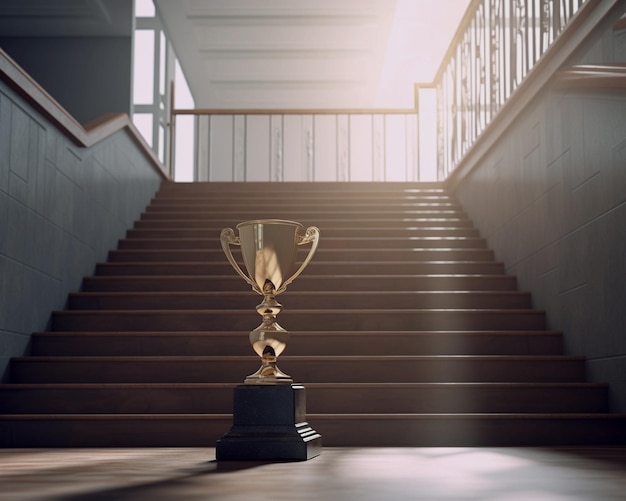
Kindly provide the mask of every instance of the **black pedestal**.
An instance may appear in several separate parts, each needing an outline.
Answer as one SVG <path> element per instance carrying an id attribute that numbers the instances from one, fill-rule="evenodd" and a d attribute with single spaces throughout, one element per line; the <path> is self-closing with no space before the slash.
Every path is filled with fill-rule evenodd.
<path id="1" fill-rule="evenodd" d="M 321 436 L 309 426 L 306 420 L 306 402 L 304 386 L 296 384 L 260 385 L 243 384 L 236 387 L 234 393 L 233 425 L 229 432 L 216 442 L 216 460 L 285 460 L 302 461 L 310 459 L 321 453 Z"/>

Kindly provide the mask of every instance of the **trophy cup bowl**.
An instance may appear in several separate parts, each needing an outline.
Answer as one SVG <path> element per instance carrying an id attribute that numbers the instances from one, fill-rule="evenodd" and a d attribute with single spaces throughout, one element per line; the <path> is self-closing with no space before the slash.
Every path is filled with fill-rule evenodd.
<path id="1" fill-rule="evenodd" d="M 284 351 L 290 334 L 276 322 L 276 315 L 282 310 L 282 305 L 276 301 L 275 296 L 285 291 L 286 287 L 301 274 L 314 255 L 319 241 L 319 228 L 311 226 L 302 234 L 304 226 L 298 222 L 275 219 L 260 219 L 243 222 L 237 225 L 238 237 L 231 228 L 223 228 L 220 236 L 221 244 L 228 260 L 235 270 L 264 299 L 255 309 L 263 318 L 261 324 L 248 335 L 253 348 L 261 358 L 262 364 L 259 370 L 245 379 L 245 384 L 270 384 L 293 383 L 293 378 L 278 369 L 276 362 L 278 356 Z M 311 242 L 311 247 L 307 256 L 298 269 L 294 272 L 298 247 Z M 247 274 L 240 268 L 231 251 L 230 245 L 239 245 Z"/>

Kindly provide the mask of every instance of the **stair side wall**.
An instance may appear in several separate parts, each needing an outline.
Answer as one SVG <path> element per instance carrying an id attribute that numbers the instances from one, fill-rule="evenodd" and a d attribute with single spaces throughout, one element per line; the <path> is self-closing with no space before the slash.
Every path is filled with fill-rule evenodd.
<path id="1" fill-rule="evenodd" d="M 161 179 L 150 160 L 144 155 L 126 131 L 122 130 L 91 148 L 78 147 L 4 83 L 0 83 L 0 379 L 7 380 L 9 358 L 27 353 L 31 333 L 46 329 L 52 310 L 64 308 L 68 292 L 79 290 L 83 276 L 93 274 L 96 262 L 105 260 L 107 253 L 133 224 L 159 187 Z"/>
<path id="2" fill-rule="evenodd" d="M 610 382 L 612 411 L 626 412 L 626 98 L 625 92 L 560 90 L 545 88 L 457 188 L 456 194 L 498 258 L 504 262 L 508 272 L 517 276 L 521 288 L 532 292 L 535 307 L 546 309 L 550 328 L 564 331 L 567 353 L 587 356 L 589 380 Z M 576 52 L 570 64 L 626 63 L 626 30 L 614 31 L 612 27 L 621 12 L 614 12 Z"/>

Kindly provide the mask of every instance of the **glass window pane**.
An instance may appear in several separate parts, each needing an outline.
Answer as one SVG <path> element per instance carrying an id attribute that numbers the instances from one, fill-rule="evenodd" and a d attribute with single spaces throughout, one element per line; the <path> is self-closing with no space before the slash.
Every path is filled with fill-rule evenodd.
<path id="1" fill-rule="evenodd" d="M 155 17 L 155 9 L 154 4 L 152 0 L 135 0 L 135 17 Z"/>
<path id="2" fill-rule="evenodd" d="M 160 50 L 159 59 L 159 91 L 161 95 L 165 95 L 165 83 L 166 61 L 166 54 L 167 40 L 162 30 L 160 33 L 160 41 L 159 52 Z"/>
<path id="3" fill-rule="evenodd" d="M 193 98 L 192 96 L 183 72 L 177 60 L 176 59 L 175 72 L 175 107 L 178 109 L 190 109 L 195 107 Z"/>
<path id="4" fill-rule="evenodd" d="M 135 113 L 133 116 L 133 122 L 150 147 L 152 148 L 153 128 L 153 115 L 148 113 Z"/>
<path id="5" fill-rule="evenodd" d="M 164 159 L 165 151 L 165 129 L 162 124 L 159 127 L 159 133 L 158 156 L 159 160 L 160 158 L 161 163 L 165 164 L 165 157 Z"/>
<path id="6" fill-rule="evenodd" d="M 194 137 L 195 117 L 187 115 L 177 116 L 176 123 L 175 165 L 175 172 L 174 177 L 176 182 L 187 182 L 194 181 Z"/>
<path id="7" fill-rule="evenodd" d="M 153 104 L 154 79 L 154 30 L 135 30 L 134 54 L 133 99 L 134 104 Z"/>

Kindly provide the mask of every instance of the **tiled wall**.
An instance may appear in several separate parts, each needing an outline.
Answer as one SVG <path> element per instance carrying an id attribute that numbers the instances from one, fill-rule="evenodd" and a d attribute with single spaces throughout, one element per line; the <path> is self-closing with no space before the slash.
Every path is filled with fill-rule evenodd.
<path id="1" fill-rule="evenodd" d="M 564 332 L 567 353 L 587 356 L 590 380 L 610 382 L 613 410 L 626 412 L 626 95 L 622 92 L 562 91 L 546 88 L 505 134 L 503 138 L 462 183 L 456 194 L 509 272 L 518 277 L 521 289 L 532 291 L 535 307 L 546 308 L 550 327 Z M 625 62 L 626 32 L 613 32 L 611 20 L 577 54 L 573 64 Z"/>
<path id="2" fill-rule="evenodd" d="M 96 262 L 105 260 L 109 249 L 113 248 L 145 207 L 159 186 L 161 179 L 154 167 L 138 148 L 127 132 L 121 131 L 89 149 L 78 147 L 0 81 L 0 376 L 6 379 L 9 357 L 23 355 L 28 350 L 30 333 L 46 329 L 51 311 L 64 308 L 68 292 L 79 290 L 83 276 L 92 274 Z"/>

